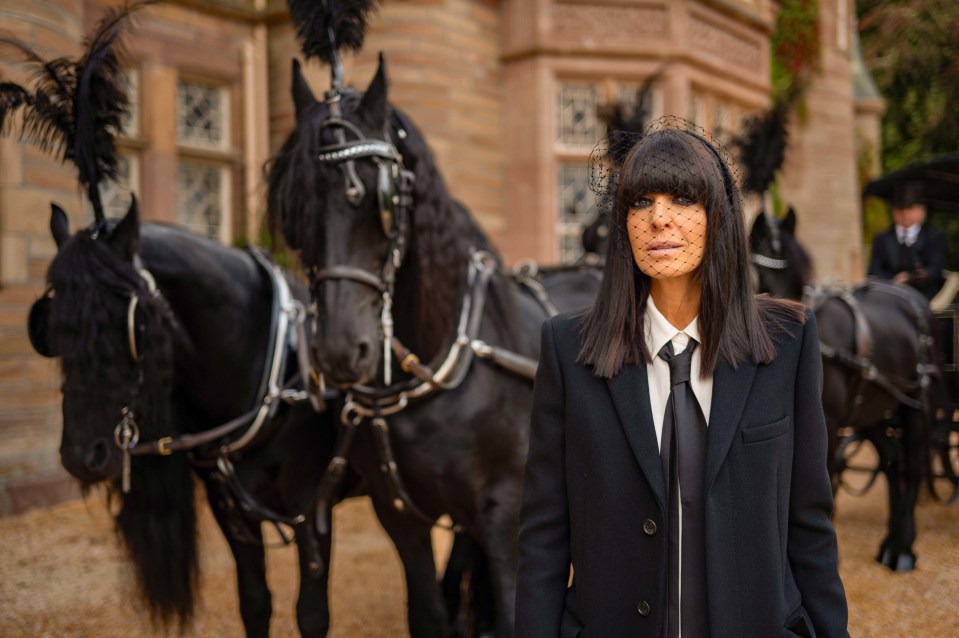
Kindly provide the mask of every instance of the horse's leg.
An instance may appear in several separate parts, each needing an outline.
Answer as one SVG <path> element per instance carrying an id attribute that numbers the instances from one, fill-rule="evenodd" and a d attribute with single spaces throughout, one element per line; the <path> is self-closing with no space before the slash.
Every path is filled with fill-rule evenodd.
<path id="1" fill-rule="evenodd" d="M 466 535 L 461 532 L 455 533 L 441 583 L 441 587 L 447 614 L 451 625 L 450 634 L 457 638 L 465 638 L 467 634 L 465 621 L 461 618 L 462 594 L 462 582 L 465 576 L 471 572 L 471 564 L 474 547 L 473 541 Z"/>
<path id="2" fill-rule="evenodd" d="M 916 557 L 912 550 L 916 535 L 915 510 L 917 504 L 919 490 L 923 480 L 923 455 L 927 453 L 926 439 L 924 436 L 925 416 L 918 410 L 902 408 L 902 435 L 900 439 L 900 456 L 901 482 L 900 489 L 902 494 L 901 505 L 896 533 L 900 550 L 899 555 L 894 564 L 889 565 L 893 570 L 901 572 L 910 571 L 915 568 Z"/>
<path id="3" fill-rule="evenodd" d="M 316 528 L 314 511 L 311 509 L 303 522 L 297 525 L 295 529 L 299 564 L 300 586 L 296 607 L 298 627 L 303 638 L 325 638 L 329 630 L 330 622 L 328 582 L 331 553 L 331 534 L 320 534 Z M 331 520 L 331 511 L 326 511 L 326 520 Z M 326 507 L 331 510 L 331 506 Z"/>
<path id="4" fill-rule="evenodd" d="M 411 638 L 445 638 L 448 634 L 447 619 L 436 571 L 429 526 L 409 514 L 397 512 L 388 501 L 373 498 L 372 502 L 378 518 L 394 544 L 403 564 L 407 591 L 408 623 Z"/>
<path id="5" fill-rule="evenodd" d="M 489 560 L 484 552 L 478 545 L 474 545 L 472 567 L 470 574 L 470 606 L 472 611 L 473 627 L 473 636 L 483 638 L 495 635 L 496 618 L 495 594 L 493 587 Z"/>
<path id="6" fill-rule="evenodd" d="M 515 616 L 516 573 L 518 565 L 518 542 L 519 524 L 518 520 L 520 497 L 516 490 L 516 483 L 505 481 L 491 489 L 483 515 L 482 531 L 486 555 L 489 561 L 489 573 L 492 581 L 497 619 L 497 637 L 508 638 L 513 636 L 513 627 Z"/>
<path id="7" fill-rule="evenodd" d="M 902 532 L 904 525 L 906 495 L 905 482 L 904 444 L 900 437 L 887 435 L 888 422 L 877 427 L 871 439 L 878 453 L 880 466 L 887 479 L 889 510 L 887 524 L 887 533 L 881 544 L 876 560 L 892 570 L 908 571 L 899 567 L 901 563 L 905 566 L 914 559 L 903 544 Z M 896 420 L 895 425 L 902 427 L 902 423 Z"/>
<path id="8" fill-rule="evenodd" d="M 264 547 L 261 529 L 259 523 L 251 523 L 236 513 L 231 514 L 231 510 L 236 508 L 223 486 L 215 481 L 207 479 L 205 483 L 209 502 L 215 518 L 229 545 L 236 564 L 239 607 L 247 638 L 268 638 L 272 608 L 271 593 L 267 585 Z"/>
<path id="9" fill-rule="evenodd" d="M 472 636 L 477 637 L 492 635 L 496 625 L 495 609 L 489 562 L 483 550 L 466 534 L 459 532 L 455 534 L 442 582 L 442 589 L 448 617 L 451 623 L 451 635 L 458 637 Z M 468 597 L 464 602 L 462 595 L 464 581 L 468 578 Z M 462 608 L 465 601 L 468 609 Z"/>

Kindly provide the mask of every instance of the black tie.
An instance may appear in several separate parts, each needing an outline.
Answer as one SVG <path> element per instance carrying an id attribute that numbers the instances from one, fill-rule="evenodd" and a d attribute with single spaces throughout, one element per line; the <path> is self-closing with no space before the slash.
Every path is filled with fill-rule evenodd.
<path id="1" fill-rule="evenodd" d="M 667 342 L 658 355 L 669 364 L 671 389 L 664 418 L 661 451 L 665 476 L 669 487 L 669 532 L 670 544 L 668 594 L 669 603 L 668 636 L 673 638 L 679 635 L 680 617 L 683 638 L 698 638 L 708 636 L 705 560 L 704 474 L 706 439 L 706 421 L 690 385 L 692 354 L 698 342 L 691 339 L 689 345 L 680 355 L 673 354 L 672 342 Z M 682 540 L 680 549 L 679 532 L 680 509 L 682 514 Z M 681 568 L 682 596 L 680 601 L 679 590 L 680 562 Z M 679 503 L 680 485 L 682 498 L 681 509 Z"/>
<path id="2" fill-rule="evenodd" d="M 903 231 L 899 240 L 899 249 L 900 253 L 899 258 L 899 267 L 896 272 L 909 272 L 913 270 L 913 266 L 912 249 L 908 244 L 906 239 L 908 235 L 906 231 Z"/>

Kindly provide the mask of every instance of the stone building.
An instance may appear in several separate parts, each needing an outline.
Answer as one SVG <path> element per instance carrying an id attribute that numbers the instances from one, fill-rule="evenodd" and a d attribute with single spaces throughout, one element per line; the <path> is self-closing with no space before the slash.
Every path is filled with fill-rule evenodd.
<path id="1" fill-rule="evenodd" d="M 613 100 L 629 100 L 643 80 L 662 70 L 654 89 L 654 115 L 681 115 L 727 139 L 738 131 L 742 117 L 767 107 L 770 93 L 770 41 L 779 4 L 771 0 L 386 0 L 373 21 L 363 53 L 346 58 L 347 81 L 363 90 L 374 73 L 377 51 L 387 53 L 392 101 L 406 110 L 426 134 L 453 194 L 465 202 L 500 248 L 508 264 L 527 256 L 549 263 L 577 257 L 580 230 L 591 214 L 591 195 L 586 185 L 586 158 L 603 131 L 596 108 Z M 299 51 L 282 0 L 172 0 L 141 11 L 127 45 L 134 111 L 122 139 L 123 179 L 104 194 L 110 216 L 122 215 L 134 190 L 144 219 L 176 222 L 229 243 L 261 238 L 264 191 L 261 167 L 291 129 L 290 61 Z M 42 291 L 45 268 L 55 251 L 47 226 L 51 199 L 69 211 L 73 229 L 90 219 L 71 168 L 14 139 L 3 138 L 0 149 L 0 515 L 76 494 L 76 487 L 59 467 L 59 383 L 57 366 L 32 352 L 24 328 L 28 307 Z M 808 96 L 805 118 L 795 123 L 781 194 L 800 211 L 800 237 L 811 249 L 819 277 L 858 278 L 861 274 L 859 209 L 854 130 L 876 112 L 856 108 L 853 78 L 853 0 L 821 0 L 822 71 Z M 76 56 L 85 35 L 116 0 L 0 0 L 0 28 L 49 54 Z M 24 67 L 10 49 L 0 51 L 0 78 L 25 82 Z M 305 69 L 317 94 L 328 85 L 328 71 L 311 62 Z"/>

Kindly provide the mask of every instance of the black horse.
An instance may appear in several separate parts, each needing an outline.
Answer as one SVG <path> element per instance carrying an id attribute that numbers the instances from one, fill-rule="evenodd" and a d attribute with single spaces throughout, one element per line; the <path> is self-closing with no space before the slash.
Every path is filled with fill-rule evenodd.
<path id="1" fill-rule="evenodd" d="M 872 443 L 880 457 L 872 478 L 880 472 L 886 476 L 889 492 L 889 515 L 887 532 L 876 559 L 894 571 L 913 570 L 916 558 L 912 549 L 916 534 L 914 512 L 921 484 L 929 478 L 930 436 L 935 403 L 935 354 L 933 317 L 925 299 L 912 288 L 871 280 L 864 283 L 807 288 L 803 300 L 815 311 L 823 356 L 823 406 L 830 437 L 829 451 L 835 488 L 840 486 L 848 455 L 863 439 Z M 795 298 L 808 282 L 810 260 L 794 236 L 795 218 L 793 213 L 784 225 L 760 215 L 752 226 L 751 241 L 759 291 Z"/>
<path id="2" fill-rule="evenodd" d="M 405 568 L 411 635 L 446 636 L 447 622 L 436 582 L 429 532 L 438 516 L 445 513 L 482 547 L 490 562 L 500 636 L 512 635 L 519 512 L 532 396 L 530 378 L 538 354 L 540 325 L 549 312 L 499 265 L 497 254 L 465 208 L 450 196 L 423 137 L 406 115 L 388 103 L 384 62 L 364 94 L 342 89 L 329 92 L 325 101 L 317 102 L 295 63 L 293 86 L 297 126 L 272 162 L 269 173 L 269 211 L 308 272 L 316 317 L 313 346 L 325 378 L 347 391 L 346 436 L 356 437 L 346 458 L 367 482 L 378 517 L 396 546 Z"/>
<path id="3" fill-rule="evenodd" d="M 275 412 L 264 405 L 266 366 L 279 366 L 269 385 L 283 387 L 300 373 L 290 341 L 276 337 L 281 310 L 276 308 L 276 283 L 265 261 L 170 226 L 139 223 L 135 200 L 124 219 L 69 234 L 66 215 L 54 205 L 50 228 L 59 250 L 47 273 L 49 292 L 31 310 L 31 336 L 39 353 L 60 358 L 62 364 L 63 432 L 60 453 L 63 466 L 86 486 L 104 482 L 119 505 L 115 525 L 133 563 L 144 602 L 153 619 L 165 625 L 177 619 L 182 630 L 193 616 L 198 572 L 194 478 L 200 477 L 215 517 L 231 548 L 236 564 L 241 615 L 248 636 L 267 636 L 272 608 L 265 572 L 262 519 L 290 525 L 299 551 L 300 589 L 296 612 L 303 636 L 325 636 L 329 623 L 327 592 L 330 536 L 318 534 L 314 525 L 314 493 L 334 446 L 336 412 L 317 413 L 308 403 L 287 404 L 277 396 Z M 285 279 L 294 299 L 307 302 L 307 291 L 290 278 Z M 255 413 L 266 409 L 259 431 L 254 432 Z"/>

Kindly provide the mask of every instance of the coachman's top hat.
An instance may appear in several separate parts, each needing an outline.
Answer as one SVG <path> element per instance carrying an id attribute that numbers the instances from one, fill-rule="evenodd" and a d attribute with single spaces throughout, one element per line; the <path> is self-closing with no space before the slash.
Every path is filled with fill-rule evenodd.
<path id="1" fill-rule="evenodd" d="M 893 195 L 890 201 L 891 205 L 895 208 L 901 208 L 910 206 L 916 204 L 925 204 L 923 183 L 919 181 L 905 181 L 895 184 Z"/>

